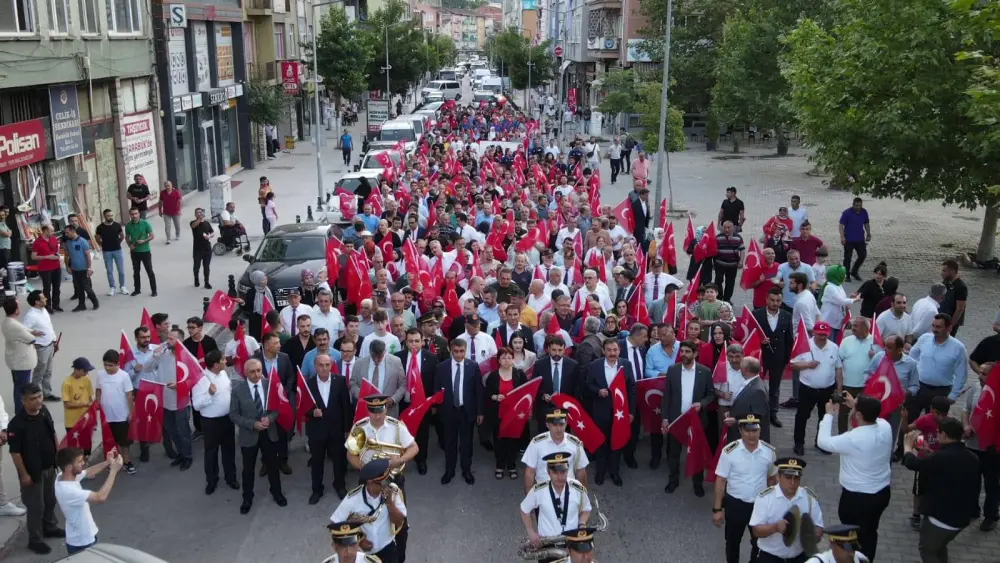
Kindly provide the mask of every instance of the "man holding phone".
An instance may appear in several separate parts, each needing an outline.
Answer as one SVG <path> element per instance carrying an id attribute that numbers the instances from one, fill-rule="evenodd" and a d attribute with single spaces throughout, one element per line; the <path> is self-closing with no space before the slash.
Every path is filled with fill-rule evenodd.
<path id="1" fill-rule="evenodd" d="M 88 548 L 97 542 L 98 529 L 90 510 L 90 503 L 101 503 L 106 502 L 116 478 L 124 463 L 122 456 L 114 448 L 105 461 L 87 468 L 82 449 L 69 447 L 58 451 L 56 455 L 56 463 L 59 471 L 54 488 L 57 502 L 66 519 L 66 547 L 70 555 Z M 105 470 L 109 468 L 109 475 L 100 489 L 95 492 L 84 489 L 80 484 L 84 478 L 93 478 Z"/>

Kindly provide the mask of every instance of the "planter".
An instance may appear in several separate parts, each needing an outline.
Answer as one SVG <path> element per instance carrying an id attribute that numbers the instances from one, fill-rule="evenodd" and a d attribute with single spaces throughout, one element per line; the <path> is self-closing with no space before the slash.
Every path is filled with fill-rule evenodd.
<path id="1" fill-rule="evenodd" d="M 713 152 L 717 150 L 717 141 L 711 140 L 710 141 L 706 141 L 706 151 Z"/>

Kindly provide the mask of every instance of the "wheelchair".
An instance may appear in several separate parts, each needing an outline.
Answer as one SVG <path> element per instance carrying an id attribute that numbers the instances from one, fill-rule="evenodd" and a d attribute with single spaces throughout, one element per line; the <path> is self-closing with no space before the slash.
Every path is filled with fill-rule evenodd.
<path id="1" fill-rule="evenodd" d="M 217 214 L 211 217 L 219 226 L 220 236 L 212 247 L 213 255 L 220 256 L 235 250 L 238 256 L 250 252 L 251 248 L 249 238 L 245 228 L 240 222 L 231 227 L 226 227 L 221 224 L 220 216 Z"/>

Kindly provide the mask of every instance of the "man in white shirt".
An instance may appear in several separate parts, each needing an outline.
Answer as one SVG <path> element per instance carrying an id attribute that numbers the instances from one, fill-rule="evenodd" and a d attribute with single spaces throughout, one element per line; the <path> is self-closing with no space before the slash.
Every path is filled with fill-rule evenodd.
<path id="1" fill-rule="evenodd" d="M 95 374 L 95 399 L 101 406 L 106 421 L 122 454 L 125 472 L 135 474 L 137 470 L 130 461 L 129 448 L 131 441 L 129 437 L 129 422 L 134 411 L 134 392 L 129 374 L 118 367 L 120 358 L 118 350 L 107 350 L 102 359 L 104 369 Z M 73 361 L 72 367 L 89 372 L 94 369 L 86 358 L 80 357 Z"/>
<path id="2" fill-rule="evenodd" d="M 231 380 L 225 369 L 225 362 L 221 352 L 213 350 L 205 355 L 206 368 L 203 376 L 192 390 L 192 405 L 201 415 L 205 451 L 206 495 L 211 495 L 216 489 L 219 477 L 219 452 L 221 448 L 222 463 L 226 483 L 234 490 L 239 490 L 240 485 L 236 478 L 235 457 L 235 427 L 229 416 L 231 393 Z"/>
<path id="3" fill-rule="evenodd" d="M 559 184 L 554 190 L 555 193 L 559 193 L 564 198 L 570 195 L 573 191 L 573 186 L 569 184 L 567 175 L 561 175 L 559 178 Z"/>
<path id="4" fill-rule="evenodd" d="M 313 308 L 306 306 L 301 303 L 301 295 L 297 287 L 288 292 L 288 305 L 281 310 L 279 314 L 281 325 L 280 329 L 284 333 L 296 337 L 297 323 L 298 318 L 305 316 L 311 317 L 313 312 Z"/>
<path id="5" fill-rule="evenodd" d="M 27 301 L 29 305 L 23 316 L 23 325 L 36 335 L 33 345 L 37 355 L 37 362 L 30 377 L 32 382 L 39 383 L 42 388 L 45 401 L 60 401 L 59 396 L 53 393 L 51 385 L 52 371 L 52 362 L 54 355 L 58 349 L 57 338 L 47 307 L 48 302 L 41 290 L 35 290 L 28 294 Z M 21 397 L 17 397 L 18 402 Z"/>
<path id="6" fill-rule="evenodd" d="M 907 304 L 907 297 L 902 293 L 896 293 L 893 297 L 892 307 L 878 315 L 875 322 L 883 338 L 892 335 L 898 335 L 904 338 L 904 340 L 911 343 L 916 342 L 913 338 L 911 326 L 911 318 L 910 314 L 906 312 Z"/>
<path id="7" fill-rule="evenodd" d="M 388 325 L 388 316 L 386 312 L 380 309 L 374 312 L 372 317 L 375 328 L 374 332 L 364 337 L 359 348 L 358 357 L 368 357 L 371 344 L 374 340 L 379 340 L 385 343 L 385 348 L 391 354 L 401 351 L 401 344 L 397 337 L 387 331 Z"/>
<path id="8" fill-rule="evenodd" d="M 661 258 L 655 256 L 652 263 L 652 270 L 647 273 L 645 283 L 645 296 L 647 304 L 650 305 L 655 301 L 662 299 L 665 296 L 667 287 L 672 284 L 679 288 L 684 287 L 684 282 L 674 276 L 663 272 L 663 262 Z"/>
<path id="9" fill-rule="evenodd" d="M 227 343 L 224 350 L 224 357 L 226 364 L 233 367 L 233 371 L 230 375 L 231 379 L 238 380 L 243 377 L 243 369 L 238 357 L 240 344 L 240 340 L 235 338 L 237 332 L 241 321 L 234 319 L 230 320 L 229 327 L 230 331 L 234 334 L 234 338 Z M 242 340 L 245 350 L 245 355 L 242 359 L 244 362 L 255 354 L 260 347 L 259 343 L 256 339 L 249 335 L 244 326 L 244 336 Z M 134 385 L 137 383 L 133 380 Z"/>
<path id="10" fill-rule="evenodd" d="M 947 289 L 945 285 L 940 283 L 935 283 L 931 287 L 928 295 L 916 301 L 912 309 L 910 320 L 911 322 L 910 327 L 913 343 L 924 334 L 931 332 L 931 325 L 934 317 L 939 311 L 940 305 L 946 297 Z"/>
<path id="11" fill-rule="evenodd" d="M 792 327 L 798 327 L 801 320 L 804 323 L 807 331 L 811 332 L 815 324 L 820 317 L 820 311 L 814 295 L 809 289 L 809 281 L 807 275 L 798 271 L 789 276 L 789 290 L 796 295 L 794 306 L 792 308 Z"/>
<path id="12" fill-rule="evenodd" d="M 82 449 L 69 447 L 56 452 L 56 463 L 60 472 L 55 480 L 54 493 L 58 504 L 66 519 L 65 536 L 66 546 L 70 556 L 96 544 L 98 529 L 90 510 L 90 503 L 104 503 L 110 494 L 118 473 L 122 468 L 124 463 L 121 455 L 117 452 L 108 453 L 106 461 L 87 468 Z M 106 468 L 110 469 L 109 474 L 102 486 L 96 493 L 82 488 L 81 481 L 86 478 L 94 478 Z"/>
<path id="13" fill-rule="evenodd" d="M 444 252 L 439 241 L 435 240 L 430 243 L 430 248 L 432 256 L 431 263 L 432 270 L 438 262 L 442 263 L 441 272 L 448 272 L 455 261 L 457 256 L 456 251 Z"/>
<path id="14" fill-rule="evenodd" d="M 468 351 L 467 356 L 469 360 L 479 364 L 495 356 L 498 351 L 494 339 L 481 331 L 480 318 L 478 313 L 474 313 L 473 315 L 467 318 L 465 325 L 467 330 L 456 338 L 466 341 Z"/>
<path id="15" fill-rule="evenodd" d="M 603 311 L 607 313 L 612 310 L 613 305 L 605 287 L 600 286 L 598 280 L 598 273 L 596 270 L 587 268 L 583 273 L 584 279 L 584 286 L 577 291 L 574 300 L 584 304 L 590 296 L 594 295 L 600 304 Z"/>
<path id="16" fill-rule="evenodd" d="M 890 461 L 893 438 L 892 430 L 888 422 L 880 417 L 881 403 L 879 399 L 862 395 L 855 399 L 848 394 L 844 398 L 844 406 L 831 401 L 826 404 L 826 413 L 820 424 L 818 435 L 818 445 L 825 450 L 840 454 L 839 482 L 842 488 L 838 511 L 842 523 L 859 526 L 858 539 L 861 552 L 871 560 L 875 558 L 878 539 L 878 526 L 882 514 L 889 504 L 891 474 Z M 852 429 L 836 436 L 832 435 L 833 421 L 840 409 L 845 407 L 851 409 Z"/>
<path id="17" fill-rule="evenodd" d="M 464 302 L 470 299 L 475 300 L 477 305 L 482 300 L 482 293 L 485 286 L 485 280 L 479 276 L 474 276 L 470 278 L 467 291 L 462 294 L 459 298 L 459 306 L 464 307 Z"/>
<path id="18" fill-rule="evenodd" d="M 566 240 L 572 240 L 580 233 L 576 222 L 571 220 L 567 222 L 563 228 L 559 230 L 556 240 L 556 248 L 561 249 Z"/>
<path id="19" fill-rule="evenodd" d="M 550 306 L 551 302 L 551 289 L 547 295 L 545 289 L 545 282 L 540 279 L 533 279 L 529 286 L 529 294 L 527 297 L 527 306 L 534 310 L 537 314 L 541 314 L 546 307 Z"/>
<path id="20" fill-rule="evenodd" d="M 345 329 L 342 317 L 339 311 L 332 306 L 333 296 L 331 292 L 322 289 L 317 296 L 317 303 L 309 315 L 312 320 L 312 330 L 314 331 L 318 328 L 325 328 L 330 334 L 332 340 L 337 340 Z"/>
<path id="21" fill-rule="evenodd" d="M 792 358 L 790 363 L 791 369 L 800 371 L 799 399 L 795 419 L 793 439 L 795 455 L 804 455 L 805 426 L 814 408 L 821 413 L 834 392 L 841 393 L 843 388 L 843 372 L 838 346 L 829 340 L 831 326 L 822 320 L 814 325 L 813 336 L 809 341 L 810 350 Z M 830 453 L 820 449 L 822 453 Z"/>
<path id="22" fill-rule="evenodd" d="M 560 149 L 555 139 L 550 139 L 549 145 L 545 148 L 544 153 L 546 156 L 551 154 L 554 159 L 558 158 L 560 153 Z"/>
<path id="23" fill-rule="evenodd" d="M 475 241 L 481 244 L 485 244 L 485 236 L 468 223 L 468 216 L 464 213 L 457 213 L 455 216 L 458 223 L 457 233 L 466 241 Z"/>
<path id="24" fill-rule="evenodd" d="M 792 228 L 790 234 L 793 239 L 801 236 L 801 226 L 808 218 L 808 214 L 807 209 L 801 206 L 801 200 L 799 195 L 793 195 L 790 200 L 791 206 L 788 210 L 788 215 L 792 220 Z"/>

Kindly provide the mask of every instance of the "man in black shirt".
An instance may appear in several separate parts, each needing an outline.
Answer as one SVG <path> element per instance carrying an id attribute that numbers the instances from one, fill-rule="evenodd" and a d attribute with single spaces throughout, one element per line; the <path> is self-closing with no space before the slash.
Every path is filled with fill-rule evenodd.
<path id="1" fill-rule="evenodd" d="M 53 419 L 43 403 L 43 392 L 37 384 L 29 383 L 22 388 L 21 400 L 25 410 L 11 418 L 6 430 L 9 449 L 19 478 L 22 502 L 27 510 L 27 525 L 29 536 L 28 548 L 38 554 L 45 555 L 51 553 L 51 548 L 44 542 L 44 538 L 64 538 L 66 533 L 59 526 L 54 514 L 56 503 L 54 488 L 56 469 L 56 459 L 57 443 Z"/>
<path id="2" fill-rule="evenodd" d="M 129 293 L 125 280 L 124 263 L 124 256 L 122 245 L 124 234 L 122 225 L 114 220 L 114 214 L 111 209 L 104 209 L 103 214 L 103 221 L 95 230 L 95 238 L 102 251 L 103 259 L 109 284 L 109 296 L 114 296 L 117 288 L 124 296 Z M 116 288 L 114 278 L 114 268 L 117 268 L 119 282 Z"/>
<path id="3" fill-rule="evenodd" d="M 136 207 L 139 211 L 141 220 L 146 218 L 148 207 L 148 201 L 151 196 L 150 190 L 141 174 L 135 174 L 133 184 L 129 185 L 127 189 L 127 194 L 132 206 Z"/>
<path id="4" fill-rule="evenodd" d="M 192 230 L 193 250 L 193 261 L 194 283 L 195 287 L 199 287 L 199 270 L 202 266 L 204 270 L 204 288 L 212 290 L 209 280 L 210 272 L 210 264 L 212 256 L 212 240 L 214 236 L 214 230 L 210 223 L 205 220 L 205 210 L 199 207 L 195 211 L 195 220 L 191 221 L 190 226 Z"/>
<path id="5" fill-rule="evenodd" d="M 939 312 L 950 314 L 952 321 L 951 336 L 956 336 L 959 328 L 964 322 L 965 313 L 968 296 L 968 287 L 959 276 L 959 267 L 956 260 L 946 260 L 942 265 L 942 280 L 947 289 L 944 301 L 940 305 Z"/>
<path id="6" fill-rule="evenodd" d="M 737 190 L 734 186 L 726 189 L 726 199 L 722 202 L 718 217 L 718 226 L 721 228 L 726 221 L 731 221 L 735 227 L 737 233 L 742 230 L 742 226 L 745 220 L 745 209 L 744 202 L 737 198 Z"/>

